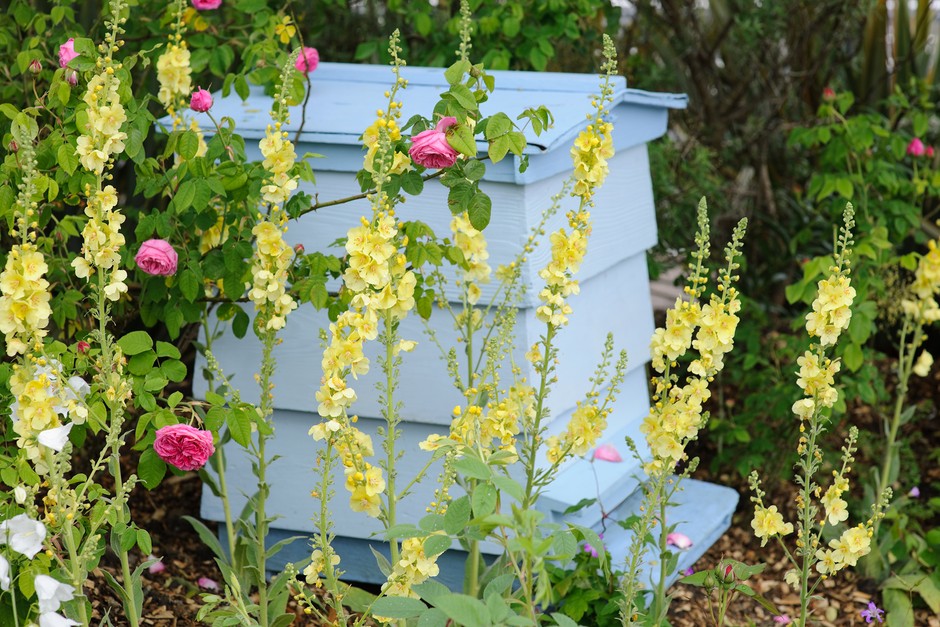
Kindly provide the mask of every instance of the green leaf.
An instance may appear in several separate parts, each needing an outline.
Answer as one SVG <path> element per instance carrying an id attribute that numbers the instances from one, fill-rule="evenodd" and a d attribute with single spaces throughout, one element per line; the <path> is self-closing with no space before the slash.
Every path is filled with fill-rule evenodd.
<path id="1" fill-rule="evenodd" d="M 497 499 L 497 489 L 490 483 L 480 483 L 474 489 L 472 495 L 472 506 L 474 517 L 485 517 L 495 510 Z"/>
<path id="2" fill-rule="evenodd" d="M 195 199 L 197 191 L 197 186 L 195 181 L 191 179 L 187 179 L 181 183 L 174 196 L 173 201 L 174 209 L 177 214 L 193 207 L 193 203 Z"/>
<path id="3" fill-rule="evenodd" d="M 153 345 L 153 341 L 146 331 L 134 331 L 124 336 L 117 342 L 125 355 L 130 356 L 139 354 L 151 349 Z"/>
<path id="4" fill-rule="evenodd" d="M 463 154 L 469 157 L 475 157 L 477 153 L 476 143 L 474 137 L 473 132 L 467 125 L 456 125 L 456 131 L 447 135 L 447 140 L 451 147 Z"/>
<path id="5" fill-rule="evenodd" d="M 72 175 L 79 164 L 79 161 L 74 148 L 68 143 L 62 143 L 57 150 L 57 160 L 59 164 L 67 174 Z"/>
<path id="6" fill-rule="evenodd" d="M 478 181 L 482 179 L 485 174 L 486 168 L 484 163 L 473 158 L 464 165 L 464 176 L 471 181 Z"/>
<path id="7" fill-rule="evenodd" d="M 488 195 L 479 190 L 472 198 L 468 210 L 469 221 L 474 228 L 481 231 L 489 224 L 491 216 L 491 209 L 492 203 Z"/>
<path id="8" fill-rule="evenodd" d="M 525 493 L 523 486 L 513 479 L 504 475 L 497 474 L 492 477 L 493 484 L 499 489 L 518 501 L 522 501 L 524 499 Z"/>
<path id="9" fill-rule="evenodd" d="M 180 274 L 179 282 L 180 290 L 187 301 L 194 302 L 199 294 L 201 285 L 199 280 L 196 275 L 192 270 L 187 268 Z"/>
<path id="10" fill-rule="evenodd" d="M 187 370 L 182 361 L 175 360 L 164 361 L 160 366 L 160 370 L 169 381 L 180 382 L 186 378 Z"/>
<path id="11" fill-rule="evenodd" d="M 469 111 L 473 111 L 477 110 L 477 102 L 471 90 L 467 86 L 460 84 L 452 85 L 448 93 L 464 108 Z"/>
<path id="12" fill-rule="evenodd" d="M 205 526 L 205 524 L 191 516 L 185 515 L 183 517 L 193 528 L 197 533 L 202 543 L 210 549 L 218 559 L 226 561 L 226 553 L 223 549 L 216 535 Z"/>
<path id="13" fill-rule="evenodd" d="M 577 623 L 569 617 L 561 613 L 557 612 L 551 615 L 556 622 L 559 627 L 578 627 L 578 623 Z"/>
<path id="14" fill-rule="evenodd" d="M 864 358 L 861 346 L 855 343 L 846 345 L 843 355 L 843 360 L 850 371 L 856 371 L 861 367 L 864 362 Z"/>
<path id="15" fill-rule="evenodd" d="M 446 535 L 435 534 L 427 537 L 423 544 L 425 555 L 430 556 L 438 555 L 451 547 L 451 538 Z"/>
<path id="16" fill-rule="evenodd" d="M 445 77 L 449 85 L 457 85 L 462 80 L 464 75 L 471 69 L 471 65 L 469 61 L 465 60 L 459 60 L 443 72 Z"/>
<path id="17" fill-rule="evenodd" d="M 509 151 L 511 144 L 508 135 L 504 135 L 497 138 L 490 143 L 488 149 L 488 156 L 493 163 L 497 163 L 503 159 Z"/>
<path id="18" fill-rule="evenodd" d="M 444 516 L 444 531 L 450 535 L 456 535 L 465 528 L 471 517 L 471 504 L 468 496 L 461 496 L 449 505 Z"/>
<path id="19" fill-rule="evenodd" d="M 485 480 L 491 479 L 492 475 L 490 468 L 484 462 L 477 458 L 471 457 L 463 457 L 454 462 L 455 469 L 464 476 L 470 478 Z"/>
<path id="20" fill-rule="evenodd" d="M 193 131 L 186 130 L 181 134 L 177 143 L 177 150 L 182 158 L 188 160 L 195 157 L 199 147 L 198 135 Z"/>
<path id="21" fill-rule="evenodd" d="M 141 552 L 148 556 L 152 551 L 152 540 L 150 534 L 144 529 L 138 529 L 136 533 L 136 543 Z"/>
<path id="22" fill-rule="evenodd" d="M 180 352 L 176 346 L 170 343 L 162 341 L 156 341 L 156 356 L 163 358 L 180 359 L 181 355 Z"/>
<path id="23" fill-rule="evenodd" d="M 513 127 L 512 121 L 505 113 L 498 113 L 487 119 L 485 135 L 486 139 L 495 139 L 510 132 Z"/>
<path id="24" fill-rule="evenodd" d="M 227 424 L 234 440 L 242 446 L 247 448 L 250 443 L 252 418 L 248 411 L 254 412 L 254 407 L 247 411 L 243 406 L 234 408 L 229 414 L 227 418 Z"/>
<path id="25" fill-rule="evenodd" d="M 453 620 L 466 627 L 490 627 L 491 619 L 489 611 L 485 604 L 477 599 L 461 594 L 454 594 L 435 598 L 435 605 Z"/>
<path id="26" fill-rule="evenodd" d="M 148 447 L 141 454 L 138 464 L 137 473 L 145 487 L 150 491 L 159 485 L 165 475 L 167 469 L 167 465 L 157 454 L 152 447 Z"/>
<path id="27" fill-rule="evenodd" d="M 424 602 L 418 599 L 403 597 L 388 596 L 377 599 L 372 606 L 372 614 L 389 618 L 402 619 L 415 617 L 420 615 L 428 609 Z"/>

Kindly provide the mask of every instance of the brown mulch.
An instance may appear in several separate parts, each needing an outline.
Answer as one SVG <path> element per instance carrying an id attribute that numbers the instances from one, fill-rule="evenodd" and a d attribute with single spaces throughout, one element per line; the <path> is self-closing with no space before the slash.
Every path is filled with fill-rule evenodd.
<path id="1" fill-rule="evenodd" d="M 155 555 L 162 558 L 166 569 L 159 573 L 144 573 L 145 608 L 143 625 L 161 627 L 198 625 L 196 615 L 201 605 L 197 581 L 204 576 L 221 583 L 222 578 L 210 552 L 182 516 L 198 516 L 202 483 L 193 472 L 180 477 L 169 476 L 151 493 L 139 487 L 131 499 L 133 519 L 152 534 Z M 788 566 L 782 550 L 773 542 L 762 548 L 750 531 L 751 512 L 745 479 L 735 476 L 711 476 L 703 464 L 695 477 L 724 484 L 738 489 L 741 499 L 730 529 L 694 566 L 696 571 L 712 568 L 723 558 L 731 558 L 751 564 L 768 563 L 766 570 L 747 583 L 792 617 L 799 606 L 799 597 L 782 581 Z M 871 582 L 861 580 L 852 572 L 845 572 L 825 582 L 820 592 L 823 598 L 811 606 L 819 625 L 826 627 L 848 627 L 866 624 L 858 613 L 872 600 L 878 601 L 877 591 Z M 672 590 L 675 595 L 670 612 L 670 622 L 676 627 L 699 627 L 711 624 L 701 589 L 676 584 Z M 940 484 L 940 467 L 929 465 L 940 437 L 940 420 L 921 420 L 909 428 L 919 431 L 917 458 L 924 461 L 921 491 L 924 499 L 934 496 L 926 486 Z M 111 619 L 115 626 L 124 625 L 120 603 L 97 571 L 87 585 L 97 619 L 112 611 Z M 769 612 L 754 601 L 738 596 L 728 615 L 728 625 L 775 625 Z M 932 380 L 921 380 L 912 397 L 917 398 L 934 398 L 936 407 L 940 407 L 940 371 L 935 367 Z M 771 496 L 772 503 L 793 503 L 794 488 L 782 482 Z M 915 627 L 940 627 L 940 618 L 920 608 L 915 615 Z M 100 566 L 118 575 L 119 569 L 115 557 L 107 555 Z M 299 614 L 295 625 L 317 626 L 310 618 Z M 863 411 L 853 416 L 856 423 L 875 420 Z M 708 460 L 708 438 L 702 438 L 703 448 L 695 453 Z M 878 432 L 879 425 L 859 424 L 861 428 Z M 866 460 L 860 458 L 857 468 L 866 468 Z M 133 553 L 132 560 L 142 559 L 139 553 Z"/>

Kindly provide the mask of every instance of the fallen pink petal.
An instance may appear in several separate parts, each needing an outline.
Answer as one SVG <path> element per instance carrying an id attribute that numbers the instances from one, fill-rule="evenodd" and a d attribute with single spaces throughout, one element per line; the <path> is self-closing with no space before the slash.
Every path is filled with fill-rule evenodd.
<path id="1" fill-rule="evenodd" d="M 785 625 L 792 624 L 792 619 L 786 614 L 774 616 L 773 621 L 777 624 L 781 624 Z"/>
<path id="2" fill-rule="evenodd" d="M 690 548 L 693 544 L 692 540 L 684 534 L 676 532 L 674 532 L 667 535 L 667 544 L 683 550 Z"/>
<path id="3" fill-rule="evenodd" d="M 158 558 L 152 554 L 147 557 L 148 561 L 152 559 L 159 560 L 152 564 L 148 568 L 148 572 L 151 574 L 157 574 L 165 571 L 166 567 L 162 560 L 162 558 Z"/>
<path id="4" fill-rule="evenodd" d="M 211 578 L 205 577 L 200 577 L 197 581 L 197 585 L 201 588 L 208 590 L 212 590 L 216 591 L 219 590 L 219 586 L 217 582 Z"/>
<path id="5" fill-rule="evenodd" d="M 616 463 L 622 462 L 623 460 L 621 456 L 614 446 L 610 444 L 603 444 L 595 449 L 594 454 L 594 459 Z"/>

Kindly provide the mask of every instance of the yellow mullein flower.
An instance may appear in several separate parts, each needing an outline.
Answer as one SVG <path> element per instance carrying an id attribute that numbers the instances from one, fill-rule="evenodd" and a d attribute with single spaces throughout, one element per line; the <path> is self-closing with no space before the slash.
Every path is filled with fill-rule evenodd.
<path id="1" fill-rule="evenodd" d="M 283 16 L 280 23 L 275 26 L 275 33 L 279 38 L 280 42 L 285 45 L 290 43 L 291 39 L 296 35 L 296 29 L 290 16 Z"/>
<path id="2" fill-rule="evenodd" d="M 782 514 L 777 511 L 777 506 L 773 505 L 768 508 L 759 507 L 755 509 L 755 513 L 751 524 L 754 531 L 754 535 L 761 540 L 761 547 L 765 546 L 768 539 L 776 535 L 787 535 L 793 531 L 793 527 L 792 523 L 784 523 Z"/>

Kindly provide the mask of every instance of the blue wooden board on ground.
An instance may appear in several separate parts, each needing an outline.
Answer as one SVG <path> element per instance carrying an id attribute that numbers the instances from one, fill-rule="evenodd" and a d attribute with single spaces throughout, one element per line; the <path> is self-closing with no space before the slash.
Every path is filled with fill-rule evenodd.
<path id="1" fill-rule="evenodd" d="M 630 89 L 620 77 L 614 79 L 614 102 L 610 108 L 617 154 L 610 160 L 610 174 L 592 209 L 594 231 L 580 275 L 581 294 L 570 299 L 574 312 L 560 339 L 560 378 L 550 397 L 550 432 L 560 432 L 585 390 L 608 329 L 631 354 L 627 378 L 603 441 L 616 445 L 626 461 L 620 465 L 576 459 L 565 465 L 538 505 L 552 522 L 568 521 L 601 530 L 601 512 L 597 505 L 569 515 L 563 512 L 583 498 L 598 495 L 614 516 L 627 517 L 636 507 L 640 465 L 629 459 L 622 440 L 628 435 L 642 445 L 638 427 L 649 406 L 645 368 L 653 325 L 645 253 L 656 241 L 655 215 L 646 143 L 664 134 L 669 109 L 686 107 L 685 95 L 656 94 Z M 526 130 L 529 169 L 519 174 L 517 158 L 488 164 L 482 185 L 493 201 L 493 219 L 486 232 L 492 267 L 513 259 L 570 171 L 570 143 L 587 123 L 591 98 L 598 90 L 598 76 L 523 72 L 493 72 L 497 90 L 481 108 L 483 116 L 501 110 L 514 119 L 525 108 L 546 105 L 554 114 L 555 126 L 538 137 Z M 317 446 L 305 433 L 318 420 L 313 396 L 321 375 L 318 330 L 327 324 L 325 315 L 307 306 L 290 315 L 276 354 L 274 437 L 269 449 L 282 457 L 272 467 L 269 513 L 279 516 L 268 542 L 311 533 L 315 501 L 309 497 Z M 361 166 L 364 152 L 359 140 L 394 79 L 389 67 L 323 63 L 311 77 L 312 89 L 306 108 L 293 107 L 288 132 L 298 131 L 297 154 L 314 153 L 327 157 L 311 161 L 318 183 L 301 188 L 323 201 L 360 192 L 353 175 Z M 414 315 L 402 324 L 402 336 L 420 341 L 416 354 L 406 356 L 398 395 L 404 401 L 403 474 L 424 465 L 417 443 L 449 423 L 450 409 L 460 400 Z M 730 489 L 689 481 L 672 519 L 695 521 L 689 528 L 679 526 L 696 544 L 679 560 L 683 567 L 728 527 L 737 497 Z M 383 581 L 369 547 L 377 544 L 375 521 L 348 510 L 341 477 L 332 507 L 338 536 L 335 543 L 349 580 L 376 583 Z M 310 251 L 325 250 L 370 210 L 365 200 L 312 213 L 291 224 L 286 238 Z M 232 118 L 247 142 L 248 159 L 260 159 L 257 143 L 269 122 L 270 98 L 255 88 L 247 101 L 217 96 L 212 116 Z M 215 354 L 246 401 L 258 398 L 253 379 L 261 351 L 254 337 L 238 340 L 228 334 L 213 344 Z M 441 69 L 405 67 L 402 74 L 410 83 L 400 94 L 404 120 L 417 113 L 428 117 L 446 85 Z M 525 351 L 540 331 L 534 319 L 539 272 L 550 256 L 545 246 L 528 256 L 523 277 L 529 289 L 518 310 L 519 352 Z M 421 219 L 440 236 L 449 236 L 445 189 L 432 180 L 422 195 L 397 208 L 401 219 Z M 379 407 L 371 373 L 355 384 L 360 400 L 354 408 L 365 431 L 378 429 Z M 254 489 L 250 460 L 234 450 L 227 452 L 231 485 L 236 485 L 235 512 Z M 441 581 L 456 588 L 462 583 L 462 554 L 453 550 L 441 558 Z M 272 570 L 309 555 L 309 545 L 299 540 L 271 561 Z M 415 495 L 401 511 L 400 521 L 415 521 L 423 515 L 428 495 Z M 605 538 L 617 564 L 622 562 L 627 540 L 613 529 Z M 205 490 L 202 512 L 206 519 L 222 520 L 221 503 Z M 445 316 L 431 317 L 437 334 L 447 339 L 454 335 Z M 574 200 L 567 198 L 546 231 L 557 229 Z M 493 302 L 495 285 L 482 285 L 481 304 Z M 210 135 L 215 126 L 203 115 L 196 116 L 203 130 Z M 205 391 L 205 381 L 195 381 L 196 395 Z"/>

